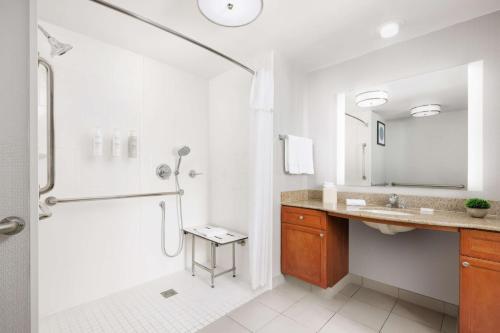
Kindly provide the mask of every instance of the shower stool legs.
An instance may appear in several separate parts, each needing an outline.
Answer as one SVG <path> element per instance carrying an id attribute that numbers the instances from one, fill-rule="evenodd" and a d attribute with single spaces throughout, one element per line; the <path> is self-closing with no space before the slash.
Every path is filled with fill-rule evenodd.
<path id="1" fill-rule="evenodd" d="M 210 267 L 206 267 L 206 266 L 200 263 L 195 260 L 195 254 L 196 248 L 195 243 L 196 235 L 192 234 L 192 268 L 192 276 L 195 276 L 195 268 L 196 266 L 205 270 L 210 273 L 210 284 L 213 289 L 215 285 L 214 282 L 215 278 L 224 274 L 232 272 L 232 276 L 236 277 L 235 249 L 236 245 L 236 241 L 230 243 L 232 247 L 232 268 L 215 274 L 216 265 L 216 250 L 219 246 L 227 244 L 221 244 L 211 241 L 210 242 Z M 240 240 L 239 242 L 242 244 L 245 242 Z"/>

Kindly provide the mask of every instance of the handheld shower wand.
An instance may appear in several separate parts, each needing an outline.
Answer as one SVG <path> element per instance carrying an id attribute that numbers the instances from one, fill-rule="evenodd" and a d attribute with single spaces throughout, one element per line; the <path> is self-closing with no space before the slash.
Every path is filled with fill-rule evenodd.
<path id="1" fill-rule="evenodd" d="M 179 157 L 178 160 L 174 174 L 177 176 L 179 175 L 181 162 L 182 161 L 182 157 L 187 155 L 190 153 L 190 149 L 188 146 L 184 146 L 177 151 Z"/>
<path id="2" fill-rule="evenodd" d="M 167 252 L 165 245 L 165 231 L 166 217 L 165 219 L 166 208 L 165 201 L 160 202 L 160 205 L 162 213 L 162 251 L 166 257 L 175 257 L 180 254 L 183 248 L 184 239 L 183 228 L 182 196 L 183 191 L 181 190 L 179 181 L 178 177 L 180 173 L 180 168 L 182 157 L 187 155 L 190 153 L 190 149 L 188 146 L 184 146 L 177 151 L 178 156 L 178 160 L 175 172 L 174 171 L 176 190 L 180 193 L 177 197 L 177 209 L 178 223 L 179 241 L 177 250 L 172 254 Z"/>

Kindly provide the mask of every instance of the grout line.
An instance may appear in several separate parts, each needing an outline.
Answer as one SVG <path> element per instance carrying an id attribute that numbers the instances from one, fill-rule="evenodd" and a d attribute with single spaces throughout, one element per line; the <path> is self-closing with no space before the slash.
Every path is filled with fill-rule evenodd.
<path id="1" fill-rule="evenodd" d="M 385 320 L 379 331 L 380 332 L 381 332 L 388 320 L 390 316 L 393 312 L 398 302 L 398 299 L 400 298 L 396 298 L 394 303 L 390 311 L 389 310 L 389 314 Z"/>
<path id="2" fill-rule="evenodd" d="M 224 316 L 218 319 L 219 320 L 225 317 L 234 322 L 239 326 L 243 328 L 245 330 L 249 332 L 251 332 L 251 330 L 250 330 L 234 319 L 227 315 Z"/>
<path id="3" fill-rule="evenodd" d="M 332 316 L 315 332 L 320 332 L 333 318 L 333 316 L 334 318 L 336 314 L 337 316 L 337 312 L 334 312 Z"/>

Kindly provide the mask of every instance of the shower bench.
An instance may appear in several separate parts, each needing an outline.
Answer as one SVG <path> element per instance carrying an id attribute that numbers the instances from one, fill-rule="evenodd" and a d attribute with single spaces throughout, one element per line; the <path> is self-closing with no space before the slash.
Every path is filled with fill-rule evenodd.
<path id="1" fill-rule="evenodd" d="M 211 236 L 207 236 L 199 231 L 198 229 L 208 227 L 212 227 L 216 228 L 216 226 L 211 226 L 203 225 L 205 226 L 190 227 L 184 228 L 184 234 L 188 234 L 192 235 L 192 276 L 195 276 L 195 266 L 203 269 L 210 273 L 211 283 L 211 287 L 214 288 L 214 279 L 224 274 L 232 272 L 234 278 L 236 275 L 235 251 L 236 244 L 245 245 L 248 238 L 248 236 L 226 229 L 227 233 L 223 235 Z M 216 249 L 221 246 L 225 246 L 226 245 L 232 245 L 232 268 L 216 273 Z M 210 242 L 210 268 L 196 261 L 195 256 L 196 251 L 195 240 L 196 238 L 200 238 Z"/>

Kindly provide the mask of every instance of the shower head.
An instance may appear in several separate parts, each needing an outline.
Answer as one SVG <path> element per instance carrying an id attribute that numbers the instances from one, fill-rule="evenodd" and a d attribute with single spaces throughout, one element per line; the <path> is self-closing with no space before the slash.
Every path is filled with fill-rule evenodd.
<path id="1" fill-rule="evenodd" d="M 40 30 L 48 40 L 49 43 L 51 47 L 51 55 L 54 56 L 59 56 L 63 55 L 69 51 L 73 48 L 72 45 L 60 42 L 55 38 L 50 35 L 42 26 L 38 25 L 38 27 Z"/>
<path id="2" fill-rule="evenodd" d="M 177 152 L 178 156 L 179 156 L 175 172 L 174 173 L 176 176 L 179 175 L 179 171 L 182 159 L 182 157 L 188 155 L 190 152 L 190 148 L 187 146 L 182 146 Z"/>
<path id="3" fill-rule="evenodd" d="M 178 153 L 179 157 L 185 156 L 189 154 L 190 152 L 190 148 L 188 146 L 184 146 L 178 150 Z"/>

